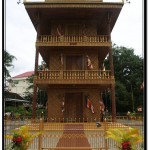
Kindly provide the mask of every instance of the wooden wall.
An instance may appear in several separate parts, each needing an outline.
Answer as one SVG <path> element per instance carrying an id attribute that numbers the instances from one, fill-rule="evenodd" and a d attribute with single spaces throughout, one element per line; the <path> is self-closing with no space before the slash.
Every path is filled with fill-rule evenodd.
<path id="1" fill-rule="evenodd" d="M 65 69 L 65 55 L 82 55 L 83 57 L 83 66 L 85 67 L 83 67 L 86 71 L 87 67 L 87 60 L 86 55 L 88 55 L 91 61 L 93 66 L 93 70 L 99 70 L 98 56 L 98 52 L 96 50 L 93 52 L 85 50 L 87 49 L 79 50 L 73 50 L 73 48 L 68 49 L 70 50 L 65 50 L 61 51 L 59 50 L 55 52 L 51 52 L 49 58 L 49 65 L 50 63 L 49 69 L 52 70 L 58 70 Z M 61 54 L 63 55 L 63 59 L 64 63 L 62 65 L 61 62 Z"/>
<path id="2" fill-rule="evenodd" d="M 84 117 L 87 117 L 89 119 L 93 118 L 92 119 L 96 118 L 99 119 L 99 107 L 100 93 L 99 89 L 49 89 L 48 92 L 48 119 L 50 122 L 51 118 L 55 119 L 53 118 L 61 118 L 62 121 L 63 116 L 64 118 L 62 111 L 62 100 L 65 93 L 66 92 L 82 92 L 83 94 L 83 99 L 85 102 L 85 98 L 88 94 L 89 96 L 90 101 L 91 99 L 92 104 L 94 107 L 94 109 L 95 113 L 93 114 L 90 109 L 86 107 L 86 103 L 83 107 L 83 111 Z"/>

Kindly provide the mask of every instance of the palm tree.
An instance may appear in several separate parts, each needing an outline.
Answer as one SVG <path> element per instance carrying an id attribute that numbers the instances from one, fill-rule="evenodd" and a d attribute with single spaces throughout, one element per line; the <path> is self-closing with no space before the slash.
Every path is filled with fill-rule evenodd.
<path id="1" fill-rule="evenodd" d="M 4 53 L 4 79 L 9 78 L 7 77 L 11 77 L 10 72 L 9 74 L 9 69 L 7 68 L 14 67 L 12 63 L 15 58 L 16 60 L 16 57 L 12 55 L 5 50 Z"/>

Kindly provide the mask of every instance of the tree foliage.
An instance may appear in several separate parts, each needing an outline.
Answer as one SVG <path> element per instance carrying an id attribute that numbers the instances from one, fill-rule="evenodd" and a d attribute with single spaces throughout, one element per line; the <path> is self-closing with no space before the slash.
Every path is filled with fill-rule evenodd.
<path id="1" fill-rule="evenodd" d="M 143 91 L 141 91 L 140 87 L 143 81 L 143 66 L 144 62 L 143 58 L 140 57 L 134 54 L 134 49 L 121 46 L 119 47 L 114 44 L 113 47 L 113 57 L 114 73 L 116 84 L 115 88 L 116 98 L 116 103 L 117 111 L 121 112 L 125 112 L 129 110 L 132 111 L 133 111 L 132 95 L 133 93 L 134 106 L 135 110 L 140 104 L 142 107 L 143 103 Z M 105 64 L 106 68 L 109 68 L 109 57 L 105 60 Z"/>
<path id="2" fill-rule="evenodd" d="M 9 70 L 11 67 L 14 67 L 12 63 L 15 58 L 16 60 L 16 57 L 12 55 L 5 50 L 4 53 L 4 76 L 5 80 L 7 77 L 11 77 Z"/>

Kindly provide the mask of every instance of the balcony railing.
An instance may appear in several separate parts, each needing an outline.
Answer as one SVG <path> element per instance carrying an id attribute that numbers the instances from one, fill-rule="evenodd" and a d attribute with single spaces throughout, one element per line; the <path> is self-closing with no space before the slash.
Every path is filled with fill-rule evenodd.
<path id="1" fill-rule="evenodd" d="M 94 46 L 100 45 L 105 46 L 106 44 L 106 46 L 111 43 L 109 39 L 109 36 L 107 35 L 102 35 L 86 36 L 81 35 L 77 36 L 72 36 L 66 35 L 62 36 L 48 35 L 41 35 L 39 39 L 38 39 L 36 43 L 38 47 L 39 46 L 54 46 L 52 45 L 59 46 L 63 45 L 70 46 L 74 46 L 87 45 L 85 46 L 90 45 L 92 46 L 96 45 Z"/>
<path id="2" fill-rule="evenodd" d="M 45 71 L 38 71 L 38 75 L 36 77 L 35 75 L 35 80 L 46 80 L 44 79 L 53 80 L 70 80 L 68 79 L 75 80 L 85 80 L 87 79 L 92 80 L 96 80 L 111 79 L 112 78 L 110 74 L 112 72 L 109 70 L 104 71 L 92 70 L 68 70 L 62 71 L 64 70 L 58 71 L 59 70 L 54 71 L 50 71 L 49 70 Z"/>

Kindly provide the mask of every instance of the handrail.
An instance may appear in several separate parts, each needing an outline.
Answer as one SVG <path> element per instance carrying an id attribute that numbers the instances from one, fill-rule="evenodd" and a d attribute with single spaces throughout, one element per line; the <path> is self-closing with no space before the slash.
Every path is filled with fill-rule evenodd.
<path id="1" fill-rule="evenodd" d="M 103 70 L 46 70 L 42 71 L 38 71 L 38 75 L 34 78 L 39 79 L 64 79 L 62 80 L 71 79 L 83 80 L 86 79 L 107 79 L 111 78 L 111 71 L 109 70 L 101 71 Z"/>
<path id="2" fill-rule="evenodd" d="M 104 43 L 105 42 L 109 42 L 109 36 L 107 35 L 92 35 L 88 36 L 80 35 L 71 35 L 73 36 L 67 35 L 58 36 L 56 35 L 41 35 L 39 39 L 38 38 L 37 42 L 43 42 L 47 43 L 52 42 L 50 43 L 56 42 L 60 42 L 58 43 L 64 42 L 62 43 L 71 42 L 76 42 L 80 43 L 87 42 L 93 43 L 98 42 Z"/>

